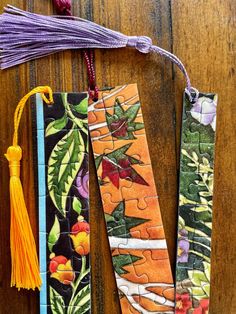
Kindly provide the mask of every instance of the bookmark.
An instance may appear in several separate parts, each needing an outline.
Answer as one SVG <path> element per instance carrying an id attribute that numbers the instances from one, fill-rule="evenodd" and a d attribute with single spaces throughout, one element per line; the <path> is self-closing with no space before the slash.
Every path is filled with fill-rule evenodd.
<path id="1" fill-rule="evenodd" d="M 136 83 L 113 88 L 108 90 L 100 91 L 98 101 L 91 103 L 89 107 L 89 128 L 102 200 L 115 275 L 120 298 L 120 302 L 122 313 L 174 313 L 174 294 L 173 281 L 156 189 L 152 169 L 139 97 Z"/>
<path id="2" fill-rule="evenodd" d="M 178 228 L 177 258 L 176 273 L 176 306 L 175 313 L 190 313 L 199 314 L 208 312 L 210 292 L 210 278 L 212 215 L 212 206 L 214 175 L 214 153 L 216 121 L 217 95 L 213 94 L 205 94 L 199 93 L 197 101 L 191 103 L 188 96 L 184 94 L 184 102 L 182 126 L 181 156 L 180 167 L 179 213 Z"/>
<path id="3" fill-rule="evenodd" d="M 88 160 L 88 125 L 87 114 L 88 98 L 87 93 L 53 93 L 54 105 L 45 105 L 42 99 L 38 93 L 36 100 L 38 165 L 39 224 L 40 262 L 40 272 L 43 283 L 40 292 L 40 313 L 65 313 L 69 314 L 82 313 L 90 313 L 91 302 L 90 287 L 89 235 L 90 231 L 89 221 Z"/>

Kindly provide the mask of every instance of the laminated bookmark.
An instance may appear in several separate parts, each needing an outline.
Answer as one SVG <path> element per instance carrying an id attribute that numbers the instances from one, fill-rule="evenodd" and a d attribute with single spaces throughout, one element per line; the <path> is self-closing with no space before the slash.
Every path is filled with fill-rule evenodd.
<path id="1" fill-rule="evenodd" d="M 184 94 L 181 150 L 180 173 L 179 206 L 178 237 L 177 250 L 176 279 L 176 313 L 192 313 L 197 314 L 208 313 L 209 308 L 210 286 L 210 268 L 211 246 L 212 214 L 212 207 L 214 172 L 213 168 L 216 119 L 217 95 L 213 94 L 205 94 L 199 93 L 197 101 L 190 103 L 188 95 Z"/>
<path id="2" fill-rule="evenodd" d="M 88 98 L 87 93 L 53 93 L 54 105 L 45 105 L 39 93 L 36 100 L 37 132 L 38 168 L 39 221 L 40 265 L 40 271 L 43 284 L 40 291 L 40 313 L 65 313 L 69 314 L 82 313 L 90 313 L 90 286 L 89 235 L 90 231 L 89 220 L 88 167 L 88 121 L 87 116 Z"/>
<path id="3" fill-rule="evenodd" d="M 89 105 L 89 128 L 103 205 L 114 270 L 119 294 L 122 313 L 174 313 L 174 286 L 158 200 L 148 148 L 140 101 L 136 84 L 130 84 L 99 92 L 99 100 Z"/>

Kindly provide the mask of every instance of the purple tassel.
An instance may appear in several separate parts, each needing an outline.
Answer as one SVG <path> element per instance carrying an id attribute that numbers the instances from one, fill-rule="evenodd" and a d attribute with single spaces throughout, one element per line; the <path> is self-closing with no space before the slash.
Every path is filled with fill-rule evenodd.
<path id="1" fill-rule="evenodd" d="M 50 16 L 46 16 L 32 13 L 21 10 L 9 5 L 4 9 L 4 13 L 0 17 L 0 47 L 1 51 L 0 60 L 0 68 L 4 69 L 32 60 L 46 56 L 53 53 L 70 49 L 99 48 L 109 49 L 127 47 L 132 47 L 143 53 L 155 52 L 169 59 L 177 65 L 184 74 L 187 82 L 186 90 L 190 94 L 196 91 L 192 87 L 186 69 L 180 60 L 173 54 L 159 47 L 152 45 L 152 41 L 149 37 L 143 36 L 128 36 L 116 31 L 104 27 L 90 21 L 74 17 Z"/>

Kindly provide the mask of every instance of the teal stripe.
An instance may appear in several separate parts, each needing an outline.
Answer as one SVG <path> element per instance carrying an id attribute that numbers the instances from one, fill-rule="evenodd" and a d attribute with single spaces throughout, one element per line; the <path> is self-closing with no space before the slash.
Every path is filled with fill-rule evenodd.
<path id="1" fill-rule="evenodd" d="M 39 258 L 40 266 L 40 271 L 43 284 L 42 284 L 40 292 L 40 314 L 46 314 L 47 312 L 47 295 L 47 266 L 46 245 L 47 241 L 46 236 L 46 197 L 45 164 L 45 158 L 44 127 L 43 101 L 40 93 L 36 95 L 36 99 L 37 129 L 37 138 L 38 160 L 38 176 L 39 210 L 39 248 L 40 260 Z"/>

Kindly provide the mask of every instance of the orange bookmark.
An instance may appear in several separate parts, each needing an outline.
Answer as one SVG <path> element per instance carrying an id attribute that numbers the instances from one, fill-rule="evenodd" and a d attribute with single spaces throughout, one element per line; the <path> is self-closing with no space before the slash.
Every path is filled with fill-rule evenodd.
<path id="1" fill-rule="evenodd" d="M 98 100 L 90 104 L 88 111 L 90 133 L 100 189 L 103 205 L 117 286 L 119 293 L 122 313 L 174 313 L 174 288 L 168 253 L 151 163 L 149 153 L 140 102 L 136 84 L 130 84 L 99 92 Z"/>

